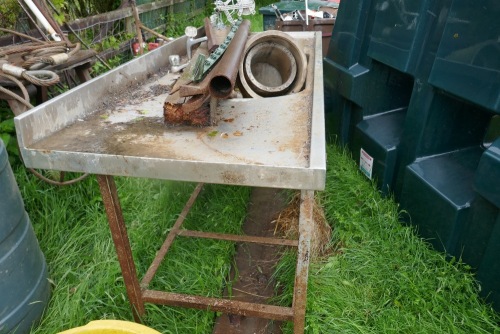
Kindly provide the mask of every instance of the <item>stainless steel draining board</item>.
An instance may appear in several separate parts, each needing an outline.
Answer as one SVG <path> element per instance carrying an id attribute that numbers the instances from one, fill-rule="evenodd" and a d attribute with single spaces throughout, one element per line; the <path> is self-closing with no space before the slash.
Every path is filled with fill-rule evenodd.
<path id="1" fill-rule="evenodd" d="M 168 93 L 165 88 L 175 80 L 175 75 L 166 71 L 169 54 L 185 54 L 185 38 L 180 38 L 73 89 L 15 118 L 15 123 L 22 156 L 27 167 L 101 174 L 267 187 L 319 190 L 324 188 L 326 167 L 321 35 L 310 32 L 291 32 L 291 36 L 302 46 L 308 57 L 306 88 L 299 93 L 279 97 L 256 99 L 232 99 L 220 101 L 217 108 L 218 121 L 216 125 L 202 128 L 166 126 L 163 122 L 163 103 Z"/>

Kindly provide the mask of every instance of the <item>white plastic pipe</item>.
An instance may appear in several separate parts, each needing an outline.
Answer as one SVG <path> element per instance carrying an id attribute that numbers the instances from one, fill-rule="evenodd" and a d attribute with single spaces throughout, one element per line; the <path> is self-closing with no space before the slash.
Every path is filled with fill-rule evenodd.
<path id="1" fill-rule="evenodd" d="M 306 21 L 306 25 L 308 25 L 308 15 L 309 17 L 308 10 L 309 12 L 308 5 L 308 0 L 305 0 L 305 5 Z"/>
<path id="2" fill-rule="evenodd" d="M 32 0 L 24 0 L 24 1 L 43 26 L 47 31 L 54 41 L 61 41 L 61 38 L 43 15 L 38 8 L 33 2 Z"/>

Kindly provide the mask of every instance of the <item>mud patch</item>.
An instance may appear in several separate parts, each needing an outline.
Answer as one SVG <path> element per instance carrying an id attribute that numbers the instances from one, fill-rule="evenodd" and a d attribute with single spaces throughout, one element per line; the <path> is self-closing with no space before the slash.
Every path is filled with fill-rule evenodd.
<path id="1" fill-rule="evenodd" d="M 282 247 L 249 243 L 247 244 L 238 244 L 234 262 L 237 269 L 232 269 L 230 281 L 234 282 L 231 288 L 231 299 L 248 302 L 268 304 L 269 299 L 274 296 L 274 288 L 275 282 L 271 279 L 274 268 L 281 256 Z M 284 197 L 280 190 L 265 188 L 254 188 L 247 211 L 247 218 L 243 226 L 243 231 L 247 235 L 266 237 L 274 237 L 274 228 L 273 219 L 285 206 Z M 213 334 L 281 334 L 281 322 L 258 318 L 254 318 L 236 315 L 228 315 L 224 314 L 217 318 Z M 228 298 L 227 288 L 224 292 L 224 296 Z"/>

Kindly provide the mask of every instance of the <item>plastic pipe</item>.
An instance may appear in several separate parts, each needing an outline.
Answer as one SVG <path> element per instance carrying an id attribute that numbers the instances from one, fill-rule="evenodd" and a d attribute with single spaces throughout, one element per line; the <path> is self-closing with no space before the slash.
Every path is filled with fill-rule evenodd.
<path id="1" fill-rule="evenodd" d="M 61 41 L 61 38 L 43 15 L 38 8 L 33 2 L 32 0 L 24 0 L 24 1 L 28 6 L 33 13 L 47 31 L 54 41 Z"/>
<path id="2" fill-rule="evenodd" d="M 309 17 L 308 12 L 308 0 L 305 0 L 305 4 L 306 20 L 306 25 L 308 25 L 308 15 Z"/>

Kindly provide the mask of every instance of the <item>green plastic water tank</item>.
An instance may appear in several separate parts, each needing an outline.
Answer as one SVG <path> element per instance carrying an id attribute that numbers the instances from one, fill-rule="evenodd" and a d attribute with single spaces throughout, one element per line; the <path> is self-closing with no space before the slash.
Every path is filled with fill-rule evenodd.
<path id="1" fill-rule="evenodd" d="M 0 333 L 12 333 L 19 334 L 28 333 L 31 327 L 41 316 L 49 298 L 50 288 L 47 276 L 47 268 L 45 259 L 33 230 L 28 216 L 24 208 L 24 204 L 10 165 L 4 143 L 0 139 Z"/>

